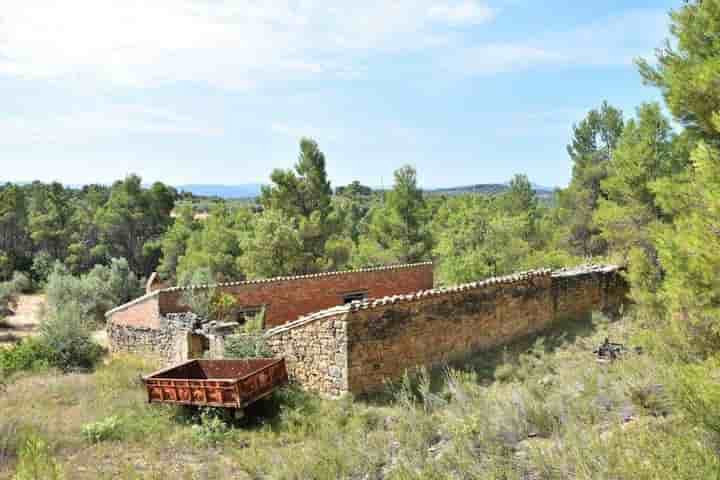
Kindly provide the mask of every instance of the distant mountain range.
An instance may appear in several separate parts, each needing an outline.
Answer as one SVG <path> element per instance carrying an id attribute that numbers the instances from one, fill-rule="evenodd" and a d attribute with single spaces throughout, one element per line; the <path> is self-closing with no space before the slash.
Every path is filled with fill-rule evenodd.
<path id="1" fill-rule="evenodd" d="M 509 184 L 490 183 L 488 184 L 476 184 L 463 186 L 443 188 L 427 189 L 424 191 L 431 195 L 457 195 L 471 193 L 475 193 L 487 195 L 494 195 L 502 193 L 509 190 Z M 542 185 L 532 184 L 533 187 L 537 195 L 542 198 L 552 196 L 555 189 L 550 187 L 540 186 Z"/>
<path id="2" fill-rule="evenodd" d="M 208 197 L 217 197 L 227 199 L 248 199 L 258 197 L 261 192 L 262 183 L 248 183 L 246 184 L 228 185 L 206 184 L 190 184 L 176 185 L 175 188 L 180 192 L 187 192 L 197 196 Z M 494 195 L 507 191 L 509 187 L 507 183 L 487 183 L 453 187 L 439 188 L 427 188 L 423 190 L 430 195 L 458 195 L 468 193 L 476 193 L 488 195 Z M 548 198 L 552 196 L 554 191 L 554 187 L 547 187 L 535 184 L 531 184 L 540 198 Z M 81 188 L 83 185 L 73 185 L 67 185 L 72 188 Z M 29 182 L 15 182 L 21 184 L 31 183 Z M 380 191 L 380 188 L 373 188 L 373 190 Z"/>
<path id="3" fill-rule="evenodd" d="M 198 196 L 217 197 L 228 199 L 243 199 L 256 197 L 260 195 L 262 184 L 256 183 L 249 184 L 229 185 L 195 184 L 177 185 L 178 191 L 188 192 Z M 496 183 L 490 183 L 488 184 L 477 184 L 462 186 L 443 188 L 435 188 L 423 189 L 427 194 L 434 195 L 456 195 L 468 193 L 476 193 L 488 195 L 501 194 L 509 189 L 508 184 Z M 539 197 L 551 197 L 555 189 L 553 188 L 534 184 L 532 185 Z"/>
<path id="4" fill-rule="evenodd" d="M 191 193 L 196 196 L 217 197 L 228 199 L 240 199 L 253 198 L 260 195 L 262 184 L 258 183 L 247 183 L 249 184 L 227 185 L 197 184 L 188 184 L 174 186 L 177 190 Z"/>

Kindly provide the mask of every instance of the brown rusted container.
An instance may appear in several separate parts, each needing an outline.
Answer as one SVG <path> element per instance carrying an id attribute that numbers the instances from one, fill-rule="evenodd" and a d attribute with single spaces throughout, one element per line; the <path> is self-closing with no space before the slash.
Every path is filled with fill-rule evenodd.
<path id="1" fill-rule="evenodd" d="M 268 395 L 274 390 L 288 381 L 288 377 L 284 359 L 251 359 L 249 360 L 190 360 L 168 368 L 163 369 L 142 377 L 147 390 L 149 403 L 166 403 L 183 405 L 242 408 Z"/>

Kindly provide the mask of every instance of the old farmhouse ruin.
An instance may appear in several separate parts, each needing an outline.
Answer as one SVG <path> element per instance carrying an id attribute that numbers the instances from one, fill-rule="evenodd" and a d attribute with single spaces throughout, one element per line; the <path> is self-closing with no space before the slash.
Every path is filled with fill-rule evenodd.
<path id="1" fill-rule="evenodd" d="M 617 266 L 609 265 L 579 267 L 574 269 L 530 271 L 446 288 L 433 288 L 433 267 L 431 262 L 229 283 L 212 286 L 235 297 L 245 312 L 265 311 L 263 335 L 270 349 L 279 357 L 285 357 L 291 378 L 306 388 L 332 397 L 348 392 L 358 394 L 381 388 L 388 379 L 397 379 L 408 369 L 445 362 L 460 356 L 490 348 L 544 329 L 556 320 L 586 316 L 594 311 L 616 312 L 625 300 L 626 286 Z M 111 352 L 130 352 L 157 355 L 167 363 L 204 356 L 222 358 L 224 337 L 234 332 L 238 322 L 223 323 L 209 322 L 192 314 L 182 300 L 188 289 L 208 289 L 207 286 L 161 288 L 106 313 Z"/>

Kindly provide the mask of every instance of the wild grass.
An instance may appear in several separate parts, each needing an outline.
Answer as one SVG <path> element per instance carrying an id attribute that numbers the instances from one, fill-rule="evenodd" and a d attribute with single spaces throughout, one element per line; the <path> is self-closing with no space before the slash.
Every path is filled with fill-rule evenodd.
<path id="1" fill-rule="evenodd" d="M 31 374 L 9 385 L 0 403 L 0 478 L 11 477 L 30 440 L 44 442 L 43 465 L 55 465 L 66 478 L 171 478 L 326 479 L 695 479 L 718 478 L 717 362 L 710 361 L 682 369 L 654 351 L 646 332 L 630 317 L 616 323 L 597 317 L 466 360 L 448 369 L 424 370 L 393 387 L 390 394 L 360 399 L 324 400 L 291 387 L 249 409 L 242 420 L 230 421 L 210 412 L 188 416 L 184 411 L 147 404 L 138 375 L 156 366 L 134 357 L 115 358 L 92 374 Z M 597 364 L 591 350 L 609 335 L 613 341 L 644 345 L 646 354 L 630 354 L 611 364 Z"/>

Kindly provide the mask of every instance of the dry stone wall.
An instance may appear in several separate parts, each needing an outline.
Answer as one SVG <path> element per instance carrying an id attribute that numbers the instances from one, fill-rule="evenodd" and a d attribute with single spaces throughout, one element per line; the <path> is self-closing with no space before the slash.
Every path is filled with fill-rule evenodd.
<path id="1" fill-rule="evenodd" d="M 618 267 L 611 266 L 587 266 L 556 271 L 542 270 L 522 273 L 442 289 L 420 288 L 408 293 L 367 300 L 323 310 L 267 330 L 264 335 L 268 346 L 276 356 L 285 358 L 291 378 L 307 389 L 332 397 L 348 392 L 359 394 L 383 388 L 387 380 L 397 380 L 408 369 L 440 363 L 475 352 L 484 350 L 542 330 L 558 319 L 578 318 L 599 310 L 616 314 L 625 302 L 627 287 Z M 180 295 L 183 291 L 171 289 L 156 291 L 108 313 L 108 331 L 112 350 L 154 354 L 167 362 L 189 358 L 189 334 L 205 334 L 210 340 L 210 355 L 222 356 L 222 330 L 199 320 L 191 314 L 166 313 L 168 295 Z M 338 301 L 338 295 L 355 284 L 350 282 L 360 279 L 369 288 L 375 281 L 383 289 L 398 291 L 432 282 L 432 273 L 425 263 L 398 269 L 374 270 L 372 278 L 361 275 L 337 274 L 303 277 L 303 281 L 274 280 L 233 285 L 241 291 L 263 291 L 266 296 L 275 292 L 271 305 L 288 305 L 292 298 L 299 299 L 302 309 L 294 310 L 287 308 L 274 310 L 275 314 L 302 311 L 314 305 L 308 296 L 324 286 L 330 293 L 321 301 Z M 315 285 L 303 292 L 288 293 L 293 289 L 302 290 L 310 284 Z M 389 276 L 381 283 L 380 273 Z M 333 281 L 339 282 L 339 286 L 331 287 Z"/>
<path id="2" fill-rule="evenodd" d="M 189 355 L 189 335 L 196 330 L 202 322 L 200 318 L 190 312 L 183 314 L 172 314 L 158 319 L 158 327 L 152 327 L 120 324 L 111 322 L 107 326 L 107 330 L 111 353 L 128 353 L 145 355 L 157 358 L 164 364 L 175 362 L 187 359 Z"/>
<path id="3" fill-rule="evenodd" d="M 450 288 L 426 290 L 407 295 L 397 295 L 336 308 L 268 332 L 267 337 L 277 355 L 286 358 L 291 377 L 307 388 L 331 396 L 347 392 L 358 394 L 380 389 L 390 380 L 399 379 L 407 369 L 447 362 L 455 358 L 490 348 L 545 329 L 557 319 L 581 317 L 597 310 L 616 311 L 625 301 L 626 285 L 616 266 L 592 266 L 554 272 L 542 270 L 486 280 Z"/>
<path id="4" fill-rule="evenodd" d="M 350 314 L 348 333 L 348 349 L 349 391 L 356 394 L 378 389 L 388 380 L 399 379 L 408 368 L 443 363 L 461 355 L 490 348 L 543 329 L 553 321 L 552 299 L 549 293 L 552 281 L 548 270 L 460 286 L 455 288 L 420 293 L 411 297 L 398 297 L 354 308 Z"/>
<path id="5" fill-rule="evenodd" d="M 348 391 L 347 348 L 347 319 L 348 307 L 338 307 L 268 331 L 265 335 L 266 345 L 276 356 L 285 358 L 290 377 L 306 389 L 332 397 L 336 397 Z"/>

